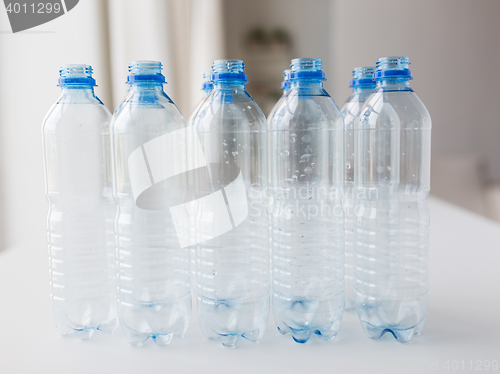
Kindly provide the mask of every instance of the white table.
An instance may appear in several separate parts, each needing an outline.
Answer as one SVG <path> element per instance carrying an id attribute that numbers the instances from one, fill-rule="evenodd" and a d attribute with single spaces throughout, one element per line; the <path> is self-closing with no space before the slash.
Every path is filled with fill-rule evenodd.
<path id="1" fill-rule="evenodd" d="M 486 368 L 487 361 L 500 360 L 500 225 L 437 199 L 431 198 L 429 204 L 431 215 L 431 275 L 430 312 L 423 334 L 408 344 L 400 344 L 389 334 L 376 342 L 365 337 L 355 313 L 349 312 L 345 314 L 339 334 L 332 342 L 325 342 L 314 339 L 304 345 L 294 343 L 290 336 L 280 336 L 271 319 L 262 343 L 256 344 L 244 341 L 235 349 L 224 348 L 220 343 L 204 339 L 198 329 L 196 318 L 193 318 L 186 338 L 175 340 L 166 348 L 158 348 L 151 341 L 139 348 L 128 346 L 119 330 L 112 336 L 98 333 L 89 341 L 81 342 L 73 336 L 63 337 L 58 335 L 51 319 L 49 295 L 47 250 L 44 242 L 25 244 L 0 252 L 0 373 L 51 373 L 108 373 L 112 374 L 145 373 L 250 373 L 254 374 L 299 372 L 377 373 L 468 372 Z"/>

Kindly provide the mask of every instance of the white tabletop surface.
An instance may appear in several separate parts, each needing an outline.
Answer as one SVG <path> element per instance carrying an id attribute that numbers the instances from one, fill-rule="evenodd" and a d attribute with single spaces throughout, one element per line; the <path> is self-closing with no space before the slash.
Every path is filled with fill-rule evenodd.
<path id="1" fill-rule="evenodd" d="M 377 341 L 366 338 L 354 312 L 346 312 L 338 335 L 333 341 L 325 342 L 315 339 L 303 345 L 294 343 L 290 336 L 280 336 L 271 318 L 266 333 L 259 345 L 244 340 L 236 349 L 223 348 L 220 343 L 203 338 L 193 317 L 186 339 L 175 339 L 168 347 L 160 348 L 149 341 L 142 348 L 128 346 L 119 330 L 112 335 L 97 333 L 91 340 L 82 342 L 73 336 L 63 337 L 58 335 L 51 318 L 48 279 L 48 263 L 45 242 L 20 245 L 0 252 L 0 374 L 23 373 L 49 374 L 64 373 L 119 373 L 250 373 L 254 374 L 275 373 L 359 373 L 500 372 L 500 368 L 494 371 L 490 365 L 496 360 L 500 365 L 500 225 L 440 200 L 431 197 L 429 204 L 431 214 L 430 297 L 430 312 L 423 333 L 408 344 L 400 344 L 389 334 Z"/>

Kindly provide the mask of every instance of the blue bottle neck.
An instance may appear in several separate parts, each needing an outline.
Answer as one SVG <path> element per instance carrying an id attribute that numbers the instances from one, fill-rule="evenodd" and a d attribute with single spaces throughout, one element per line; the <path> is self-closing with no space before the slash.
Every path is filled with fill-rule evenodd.
<path id="1" fill-rule="evenodd" d="M 129 82 L 130 87 L 129 90 L 133 92 L 140 91 L 154 91 L 163 92 L 163 83 L 161 82 L 153 81 L 141 82 L 135 81 L 137 82 Z"/>
<path id="2" fill-rule="evenodd" d="M 63 84 L 65 85 L 61 85 L 61 95 L 59 99 L 61 103 L 86 104 L 94 103 L 103 104 L 95 94 L 93 85 L 85 85 L 77 84 L 79 85 L 67 84 L 69 85 Z"/>
<path id="3" fill-rule="evenodd" d="M 376 87 L 376 85 L 362 85 L 360 86 L 353 86 L 352 88 L 352 92 L 353 94 L 366 95 L 370 94 Z"/>
<path id="4" fill-rule="evenodd" d="M 245 81 L 241 80 L 217 80 L 213 82 L 213 89 L 216 90 L 229 90 L 234 89 L 245 90 Z"/>
<path id="5" fill-rule="evenodd" d="M 377 79 L 377 89 L 381 88 L 385 91 L 409 91 L 413 92 L 410 86 L 410 79 L 406 77 L 404 78 L 400 77 L 396 78 L 392 77 L 392 78 L 385 77 L 387 78 Z"/>
<path id="6" fill-rule="evenodd" d="M 304 93 L 311 94 L 317 94 L 324 93 L 323 84 L 323 79 L 292 79 L 291 82 L 291 90 L 298 90 Z"/>
<path id="7" fill-rule="evenodd" d="M 70 94 L 81 93 L 85 93 L 89 94 L 94 95 L 94 86 L 90 85 L 72 84 L 63 84 L 65 85 L 61 85 L 61 89 L 62 93 Z"/>

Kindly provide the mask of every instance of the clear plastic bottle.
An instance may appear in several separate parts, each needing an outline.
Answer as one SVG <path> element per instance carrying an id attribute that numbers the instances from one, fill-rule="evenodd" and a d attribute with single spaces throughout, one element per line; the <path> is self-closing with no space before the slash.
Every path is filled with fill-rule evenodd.
<path id="1" fill-rule="evenodd" d="M 212 71 L 208 71 L 204 73 L 204 83 L 202 84 L 202 88 L 204 95 L 202 99 L 195 108 L 192 112 L 192 113 L 188 120 L 187 125 L 188 127 L 192 126 L 195 116 L 199 110 L 203 103 L 213 90 L 213 84 L 211 80 Z"/>
<path id="2" fill-rule="evenodd" d="M 74 65 L 61 66 L 59 83 L 62 93 L 48 112 L 43 122 L 42 131 L 44 156 L 45 190 L 49 205 L 47 221 L 52 311 L 55 324 L 62 335 L 73 333 L 82 340 L 90 338 L 96 329 L 111 333 L 117 325 L 115 300 L 114 263 L 114 248 L 109 234 L 112 230 L 112 218 L 115 208 L 111 193 L 111 183 L 109 141 L 109 123 L 112 115 L 94 93 L 95 81 L 92 77 L 92 68 L 87 65 Z"/>
<path id="3" fill-rule="evenodd" d="M 118 311 L 121 327 L 131 345 L 142 345 L 150 336 L 158 346 L 168 345 L 173 336 L 184 336 L 189 325 L 191 310 L 189 250 L 181 246 L 188 227 L 180 227 L 173 218 L 171 208 L 185 201 L 187 193 L 186 124 L 179 110 L 163 90 L 165 79 L 161 72 L 161 63 L 154 61 L 135 61 L 130 64 L 128 80 L 130 86 L 128 94 L 114 114 L 111 127 L 113 151 L 113 192 L 117 207 L 115 226 L 117 253 Z"/>
<path id="4" fill-rule="evenodd" d="M 354 135 L 353 128 L 354 122 L 363 104 L 375 88 L 376 84 L 372 77 L 375 72 L 375 67 L 370 66 L 358 67 L 352 71 L 353 78 L 350 82 L 350 87 L 352 87 L 352 93 L 340 110 L 344 119 L 345 127 L 345 141 L 344 145 L 345 153 L 345 179 L 344 202 L 345 224 L 345 300 L 346 310 L 354 309 L 353 290 L 354 292 L 354 276 L 353 267 L 354 261 L 353 257 L 354 249 L 353 245 L 354 233 L 354 199 L 353 195 L 354 189 Z"/>
<path id="5" fill-rule="evenodd" d="M 283 90 L 283 94 L 282 96 L 275 105 L 269 114 L 268 119 L 272 118 L 276 110 L 284 99 L 289 91 L 291 86 L 289 79 L 289 75 L 291 72 L 290 68 L 283 71 L 283 82 L 281 82 L 281 89 Z"/>
<path id="6" fill-rule="evenodd" d="M 202 84 L 203 96 L 202 100 L 198 104 L 192 112 L 187 122 L 187 127 L 190 128 L 193 126 L 193 122 L 196 115 L 204 102 L 213 90 L 213 84 L 211 80 L 212 71 L 211 70 L 204 73 L 204 83 Z M 196 246 L 191 244 L 190 249 L 190 259 L 191 276 L 194 280 L 196 276 Z M 191 217 L 191 221 L 189 225 L 190 229 L 190 235 L 194 236 L 196 224 L 195 223 L 196 217 Z M 191 286 L 194 294 L 195 291 L 193 282 Z"/>
<path id="7" fill-rule="evenodd" d="M 198 217 L 196 221 L 197 283 L 197 309 L 199 324 L 203 335 L 210 339 L 219 339 L 224 346 L 234 347 L 240 337 L 259 342 L 267 325 L 270 305 L 269 288 L 268 218 L 266 206 L 267 172 L 267 126 L 265 117 L 258 106 L 245 89 L 246 78 L 243 60 L 216 60 L 213 65 L 213 91 L 200 108 L 194 120 L 201 148 L 208 166 L 199 170 L 194 183 L 197 196 L 192 205 L 193 214 Z"/>
<path id="8" fill-rule="evenodd" d="M 295 342 L 304 343 L 314 334 L 326 340 L 333 339 L 337 334 L 344 311 L 344 217 L 342 205 L 344 169 L 344 129 L 342 116 L 334 101 L 323 88 L 324 76 L 321 59 L 300 58 L 292 60 L 290 77 L 291 89 L 270 120 L 271 142 L 271 152 L 272 231 L 273 316 L 281 334 L 291 333 Z"/>
<path id="9" fill-rule="evenodd" d="M 426 203 L 430 185 L 431 119 L 422 102 L 410 87 L 411 74 L 408 57 L 385 57 L 378 60 L 376 74 L 377 88 L 365 102 L 354 125 L 355 141 L 355 204 L 356 208 L 355 223 L 355 302 L 357 311 L 365 332 L 370 338 L 376 339 L 390 331 L 398 341 L 407 342 L 416 334 L 420 334 L 428 312 L 428 280 L 429 214 Z"/>

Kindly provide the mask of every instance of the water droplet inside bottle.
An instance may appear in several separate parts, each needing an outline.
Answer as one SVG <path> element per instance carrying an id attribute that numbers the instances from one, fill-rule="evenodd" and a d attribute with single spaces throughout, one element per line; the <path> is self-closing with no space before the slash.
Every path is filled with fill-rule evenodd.
<path id="1" fill-rule="evenodd" d="M 351 168 L 351 164 L 348 160 L 348 162 L 346 162 L 346 169 L 350 170 Z"/>
<path id="2" fill-rule="evenodd" d="M 312 169 L 311 167 L 306 167 L 304 170 L 305 173 L 307 174 L 311 174 L 313 170 Z"/>
<path id="3" fill-rule="evenodd" d="M 405 106 L 402 108 L 405 110 L 407 110 L 407 107 Z"/>
<path id="4" fill-rule="evenodd" d="M 307 143 L 309 143 L 311 140 L 311 136 L 308 134 L 305 135 L 301 138 L 302 142 Z"/>

